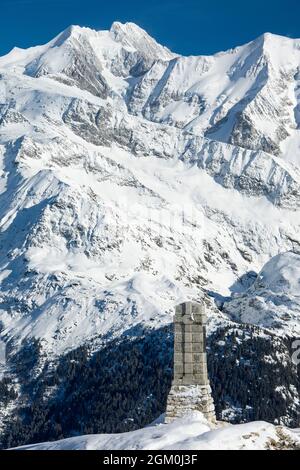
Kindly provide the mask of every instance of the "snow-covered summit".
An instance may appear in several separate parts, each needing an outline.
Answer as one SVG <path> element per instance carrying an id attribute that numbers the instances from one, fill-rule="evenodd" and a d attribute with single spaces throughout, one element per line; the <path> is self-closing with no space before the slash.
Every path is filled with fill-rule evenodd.
<path id="1" fill-rule="evenodd" d="M 0 68 L 20 72 L 33 77 L 49 76 L 71 86 L 75 85 L 97 96 L 105 98 L 117 94 L 126 105 L 129 112 L 155 122 L 183 128 L 191 132 L 206 134 L 211 139 L 232 144 L 252 150 L 262 150 L 268 153 L 279 155 L 295 163 L 300 149 L 298 101 L 300 50 L 300 40 L 287 38 L 267 33 L 244 46 L 212 56 L 184 57 L 173 53 L 159 44 L 135 24 L 114 22 L 109 31 L 97 31 L 77 26 L 71 26 L 47 44 L 26 50 L 17 49 L 0 59 Z"/>
<path id="2" fill-rule="evenodd" d="M 300 306 L 299 297 L 300 275 L 300 257 L 299 253 L 287 252 L 276 256 L 266 263 L 253 283 L 245 293 L 238 295 L 232 300 L 225 304 L 225 310 L 232 315 L 233 319 L 246 323 L 252 323 L 271 329 L 277 333 L 288 334 L 295 337 L 300 334 Z"/>
<path id="3" fill-rule="evenodd" d="M 170 60 L 176 56 L 176 54 L 172 53 L 169 49 L 159 44 L 144 30 L 134 23 L 130 22 L 123 24 L 119 22 L 114 22 L 111 27 L 109 33 L 116 41 L 121 43 L 125 46 L 134 48 L 142 53 L 146 56 L 151 56 L 155 59 L 160 60 Z"/>
<path id="4" fill-rule="evenodd" d="M 271 290 L 275 293 L 283 293 L 294 296 L 299 294 L 300 272 L 300 258 L 299 254 L 291 252 L 286 252 L 278 255 L 271 259 L 263 268 L 259 274 L 258 277 L 253 286 L 255 288 L 262 288 Z"/>

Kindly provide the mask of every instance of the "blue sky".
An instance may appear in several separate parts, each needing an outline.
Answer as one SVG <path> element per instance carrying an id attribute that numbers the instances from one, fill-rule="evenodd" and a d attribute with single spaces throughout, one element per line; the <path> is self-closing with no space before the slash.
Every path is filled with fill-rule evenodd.
<path id="1" fill-rule="evenodd" d="M 45 43 L 71 24 L 77 24 L 98 29 L 108 29 L 114 20 L 135 22 L 145 29 L 160 42 L 176 52 L 184 54 L 209 54 L 245 43 L 265 32 L 270 32 L 300 38 L 300 0 L 249 0 L 244 2 L 240 0 L 123 0 L 0 0 L 0 55 L 7 53 L 13 46 L 24 47 Z"/>

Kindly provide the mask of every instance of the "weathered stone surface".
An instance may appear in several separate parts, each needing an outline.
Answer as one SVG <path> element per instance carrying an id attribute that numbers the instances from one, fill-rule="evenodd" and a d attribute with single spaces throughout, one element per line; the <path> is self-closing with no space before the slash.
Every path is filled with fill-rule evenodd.
<path id="1" fill-rule="evenodd" d="M 216 422 L 213 399 L 212 399 L 207 370 L 206 341 L 205 342 L 206 328 L 206 318 L 204 305 L 189 302 L 176 306 L 174 322 L 174 376 L 172 386 L 168 398 L 166 414 L 166 422 L 171 422 L 174 418 L 182 416 L 191 411 L 201 411 L 210 422 Z"/>

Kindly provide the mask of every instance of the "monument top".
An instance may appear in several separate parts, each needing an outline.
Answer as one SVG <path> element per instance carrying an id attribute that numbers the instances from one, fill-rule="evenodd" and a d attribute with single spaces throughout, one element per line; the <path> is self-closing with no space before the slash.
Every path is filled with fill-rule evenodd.
<path id="1" fill-rule="evenodd" d="M 201 303 L 189 301 L 183 303 L 176 306 L 175 313 L 175 322 L 184 322 L 188 321 L 191 322 L 202 323 L 202 324 L 206 323 L 206 318 L 205 307 L 204 303 Z"/>

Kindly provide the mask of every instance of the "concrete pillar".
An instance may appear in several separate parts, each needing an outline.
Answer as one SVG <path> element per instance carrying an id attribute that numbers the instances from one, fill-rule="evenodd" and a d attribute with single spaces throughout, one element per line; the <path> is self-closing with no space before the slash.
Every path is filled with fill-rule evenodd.
<path id="1" fill-rule="evenodd" d="M 205 308 L 203 304 L 192 302 L 186 302 L 176 307 L 174 322 L 174 376 L 171 389 L 168 397 L 166 415 L 166 422 L 171 422 L 174 418 L 182 416 L 192 411 L 201 411 L 208 420 L 212 422 L 216 421 L 213 401 L 210 388 L 207 369 L 206 342 L 206 319 Z"/>

